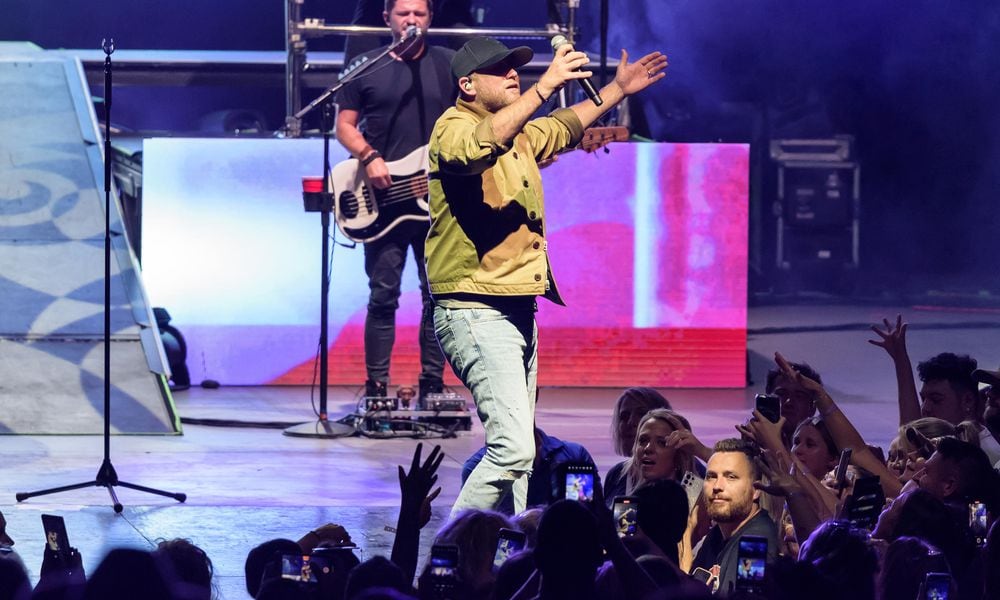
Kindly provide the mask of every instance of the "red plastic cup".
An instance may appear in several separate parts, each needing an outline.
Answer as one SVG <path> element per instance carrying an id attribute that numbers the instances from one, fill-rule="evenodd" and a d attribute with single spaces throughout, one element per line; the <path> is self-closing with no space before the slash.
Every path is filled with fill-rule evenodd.
<path id="1" fill-rule="evenodd" d="M 304 193 L 319 193 L 324 192 L 324 184 L 322 176 L 302 176 L 302 188 Z"/>

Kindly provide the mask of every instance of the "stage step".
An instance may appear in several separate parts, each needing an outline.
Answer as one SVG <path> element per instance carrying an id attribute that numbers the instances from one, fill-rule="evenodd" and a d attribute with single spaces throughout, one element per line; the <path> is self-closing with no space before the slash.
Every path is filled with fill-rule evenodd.
<path id="1" fill-rule="evenodd" d="M 29 44 L 4 44 L 0 52 L 0 202 L 0 433 L 29 434 L 100 434 L 103 430 L 104 185 L 102 141 L 81 65 L 78 59 L 51 56 Z M 136 261 L 123 230 L 120 206 L 115 198 L 112 207 L 112 431 L 116 433 L 179 434 L 179 421 L 166 382 L 169 372 Z"/>

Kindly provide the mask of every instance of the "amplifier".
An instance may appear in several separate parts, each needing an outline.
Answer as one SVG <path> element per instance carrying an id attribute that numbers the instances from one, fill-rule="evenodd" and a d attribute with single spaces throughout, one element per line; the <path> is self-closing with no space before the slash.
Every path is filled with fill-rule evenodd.
<path id="1" fill-rule="evenodd" d="M 851 227 L 857 215 L 860 186 L 859 167 L 854 163 L 827 163 L 787 162 L 778 167 L 778 194 L 785 226 L 815 229 L 824 228 Z"/>
<path id="2" fill-rule="evenodd" d="M 463 411 L 467 410 L 465 398 L 457 394 L 448 392 L 449 393 L 431 393 L 426 395 L 423 400 L 422 409 L 432 411 Z"/>

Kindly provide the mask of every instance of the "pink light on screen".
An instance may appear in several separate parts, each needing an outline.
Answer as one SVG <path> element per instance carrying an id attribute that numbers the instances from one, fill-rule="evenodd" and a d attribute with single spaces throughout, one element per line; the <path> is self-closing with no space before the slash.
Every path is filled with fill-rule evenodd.
<path id="1" fill-rule="evenodd" d="M 547 238 L 554 273 L 567 308 L 540 299 L 538 318 L 540 334 L 539 381 L 541 385 L 705 387 L 739 387 L 745 384 L 748 166 L 747 145 L 700 144 L 612 144 L 609 154 L 575 152 L 564 156 L 544 171 Z M 419 371 L 416 330 L 419 319 L 419 297 L 412 291 L 401 300 L 391 380 L 409 382 Z M 364 310 L 361 306 L 333 343 L 331 362 L 339 366 L 330 383 L 354 384 L 364 370 L 362 344 Z M 291 369 L 274 383 L 304 383 L 311 377 L 312 361 Z M 448 371 L 449 383 L 458 383 Z"/>

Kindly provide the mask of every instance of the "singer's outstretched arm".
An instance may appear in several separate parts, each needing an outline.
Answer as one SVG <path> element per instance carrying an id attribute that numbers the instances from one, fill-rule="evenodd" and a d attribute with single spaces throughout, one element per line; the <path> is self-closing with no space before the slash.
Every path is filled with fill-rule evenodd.
<path id="1" fill-rule="evenodd" d="M 642 90 L 665 77 L 665 71 L 668 64 L 667 56 L 658 51 L 646 55 L 634 63 L 628 63 L 628 53 L 622 48 L 620 61 L 613 81 L 600 90 L 600 95 L 604 102 L 601 106 L 597 106 L 589 99 L 585 100 L 570 107 L 580 120 L 584 127 L 588 127 L 604 114 L 619 103 L 626 97 Z"/>

